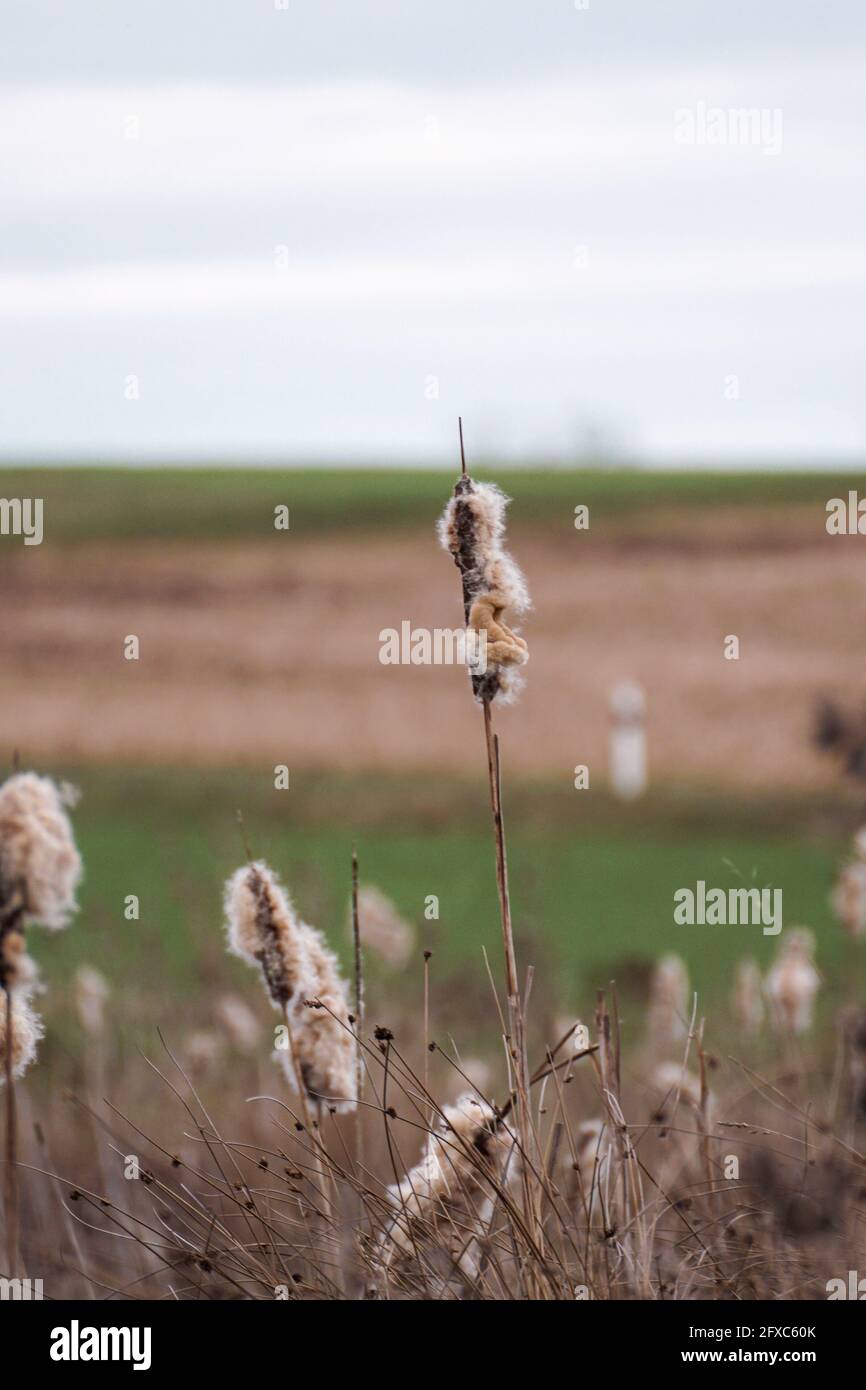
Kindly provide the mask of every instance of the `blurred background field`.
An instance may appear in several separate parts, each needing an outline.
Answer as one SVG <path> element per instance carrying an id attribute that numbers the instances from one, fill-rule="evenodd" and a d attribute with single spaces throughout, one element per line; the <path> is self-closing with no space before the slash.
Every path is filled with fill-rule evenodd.
<path id="1" fill-rule="evenodd" d="M 66 777 L 83 791 L 75 819 L 87 870 L 79 924 L 45 951 L 45 972 L 52 984 L 84 961 L 96 962 L 122 994 L 124 1038 L 146 1044 L 157 1021 L 178 1031 L 206 1021 L 218 988 L 243 981 L 222 949 L 221 883 L 244 856 L 238 810 L 253 851 L 278 866 L 308 916 L 349 956 L 345 926 L 352 843 L 358 844 L 363 879 L 380 885 L 419 930 L 419 952 L 398 992 L 410 1008 L 420 1001 L 420 947 L 431 949 L 437 1017 L 466 1029 L 467 966 L 479 991 L 489 991 L 481 947 L 497 962 L 500 948 L 480 717 L 458 669 L 381 666 L 378 633 L 387 625 L 453 626 L 460 620 L 456 574 L 435 543 L 434 523 L 454 478 L 436 470 L 5 470 L 2 494 L 45 497 L 45 543 L 35 548 L 4 538 L 0 560 L 11 621 L 0 633 L 0 689 L 9 721 L 6 757 Z M 808 741 L 815 700 L 823 693 L 859 700 L 861 663 L 854 643 L 861 581 L 858 539 L 826 536 L 825 500 L 846 493 L 850 478 L 822 473 L 645 474 L 639 471 L 521 469 L 498 475 L 513 500 L 509 534 L 537 604 L 525 627 L 533 651 L 524 700 L 500 716 L 513 899 L 522 960 L 543 978 L 545 1009 L 590 1013 L 597 989 L 616 977 L 626 996 L 644 999 L 650 962 L 671 949 L 686 958 L 703 1003 L 723 1008 L 735 962 L 747 953 L 767 963 L 776 943 L 757 928 L 675 927 L 672 893 L 701 879 L 716 887 L 782 887 L 786 926 L 805 922 L 818 932 L 820 966 L 838 984 L 849 964 L 827 900 L 836 867 L 859 820 L 862 796 Z M 635 805 L 615 801 L 607 784 L 608 697 L 614 682 L 637 678 L 646 692 L 650 787 Z M 54 1017 L 45 1048 L 63 1047 L 72 1003 L 54 988 L 45 1004 Z M 123 660 L 123 637 L 140 636 L 141 661 Z M 723 660 L 726 634 L 741 636 L 740 661 Z M 274 531 L 273 508 L 290 506 L 290 531 Z M 140 896 L 141 921 L 123 919 L 126 895 Z M 274 765 L 290 767 L 290 790 L 274 790 Z M 575 765 L 590 766 L 590 789 L 573 789 Z M 574 506 L 590 506 L 589 530 L 574 530 Z M 423 920 L 429 894 L 440 898 L 439 921 Z"/>
<path id="2" fill-rule="evenodd" d="M 235 813 L 241 806 L 252 851 L 280 868 L 304 916 L 324 928 L 349 969 L 351 956 L 347 927 L 351 847 L 357 845 L 363 878 L 380 886 L 417 928 L 419 948 L 406 976 L 397 980 L 379 971 L 370 1001 L 385 1017 L 394 993 L 421 1006 L 421 947 L 431 950 L 435 1016 L 471 1042 L 462 995 L 468 969 L 486 990 L 482 947 L 495 965 L 502 949 L 483 785 L 445 780 L 429 787 L 397 776 L 349 780 L 329 775 L 304 779 L 287 794 L 269 789 L 266 777 L 242 772 L 62 768 L 85 792 L 74 819 L 87 870 L 79 924 L 60 938 L 32 942 L 54 984 L 85 960 L 95 961 L 125 997 L 123 1021 L 142 1042 L 158 1018 L 172 1031 L 206 1020 L 210 1001 L 230 980 L 249 994 L 249 974 L 225 958 L 221 913 L 221 884 L 245 855 Z M 787 922 L 808 922 L 819 931 L 821 966 L 837 985 L 848 958 L 827 904 L 845 821 L 830 808 L 767 806 L 768 824 L 760 825 L 762 805 L 650 794 L 640 807 L 621 809 L 603 791 L 593 799 L 523 783 L 507 792 L 506 809 L 516 928 L 525 964 L 534 963 L 546 1006 L 590 1016 L 597 990 L 616 977 L 626 995 L 639 1000 L 646 990 L 650 965 L 662 951 L 674 949 L 686 958 L 703 1002 L 724 1010 L 735 962 L 748 953 L 766 965 L 778 943 L 755 927 L 674 927 L 673 891 L 700 878 L 715 886 L 783 886 Z M 124 898 L 133 892 L 140 897 L 140 921 L 123 920 Z M 439 898 L 439 921 L 424 920 L 425 897 Z"/>
<path id="3" fill-rule="evenodd" d="M 278 503 L 292 506 L 292 533 L 430 524 L 453 483 L 453 474 L 440 468 L 313 467 L 222 467 L 216 459 L 203 466 L 114 467 L 110 466 L 42 467 L 5 465 L 0 471 L 5 496 L 42 496 L 46 503 L 50 539 L 58 543 L 207 537 L 274 537 L 262 522 Z M 569 531 L 577 502 L 599 506 L 593 527 L 606 529 L 638 514 L 665 515 L 669 510 L 755 507 L 792 508 L 807 506 L 819 522 L 827 497 L 846 494 L 853 481 L 851 471 L 834 471 L 816 459 L 816 470 L 740 466 L 732 471 L 714 471 L 697 459 L 698 468 L 670 470 L 601 466 L 579 468 L 501 466 L 473 462 L 473 476 L 498 481 L 516 502 L 511 523 L 519 528 L 536 523 Z"/>

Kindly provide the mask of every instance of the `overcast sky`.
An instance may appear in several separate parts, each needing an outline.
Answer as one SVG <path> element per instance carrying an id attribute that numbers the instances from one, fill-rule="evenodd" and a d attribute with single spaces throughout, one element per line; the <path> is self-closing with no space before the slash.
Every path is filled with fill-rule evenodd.
<path id="1" fill-rule="evenodd" d="M 436 0 L 219 0 L 4 0 L 0 55 L 0 452 L 7 457 L 413 460 L 453 458 L 458 411 L 475 454 L 569 459 L 591 450 L 655 461 L 860 461 L 866 452 L 866 240 L 866 8 L 856 1 L 588 0 Z"/>

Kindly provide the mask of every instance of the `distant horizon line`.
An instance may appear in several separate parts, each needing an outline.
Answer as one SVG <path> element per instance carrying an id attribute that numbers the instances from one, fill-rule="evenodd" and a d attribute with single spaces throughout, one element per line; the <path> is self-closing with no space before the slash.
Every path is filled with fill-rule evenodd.
<path id="1" fill-rule="evenodd" d="M 412 459 L 381 458 L 373 455 L 348 459 L 332 455 L 263 455 L 143 454 L 111 457 L 82 454 L 0 454 L 0 470 L 12 471 L 16 469 L 133 470 L 308 471 L 454 472 L 455 462 L 459 472 L 459 459 L 422 456 Z M 862 457 L 844 454 L 821 460 L 812 455 L 740 455 L 704 457 L 615 456 L 564 458 L 555 455 L 521 456 L 478 455 L 470 464 L 479 470 L 554 472 L 571 471 L 673 473 L 783 473 L 787 472 L 844 473 L 866 471 L 866 452 Z"/>

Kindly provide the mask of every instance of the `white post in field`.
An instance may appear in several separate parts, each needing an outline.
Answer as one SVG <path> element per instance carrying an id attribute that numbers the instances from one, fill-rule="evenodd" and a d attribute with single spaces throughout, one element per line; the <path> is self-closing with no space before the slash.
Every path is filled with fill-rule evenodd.
<path id="1" fill-rule="evenodd" d="M 645 697 L 642 688 L 634 682 L 622 681 L 612 689 L 610 700 L 611 723 L 610 742 L 610 782 L 614 794 L 624 800 L 634 800 L 645 792 L 648 780 L 645 723 Z"/>

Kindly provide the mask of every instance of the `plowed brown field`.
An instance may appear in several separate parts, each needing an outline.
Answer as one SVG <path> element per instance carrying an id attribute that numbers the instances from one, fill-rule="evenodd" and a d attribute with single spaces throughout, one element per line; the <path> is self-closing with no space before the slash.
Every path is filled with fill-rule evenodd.
<path id="1" fill-rule="evenodd" d="M 460 770 L 477 751 L 477 719 L 462 670 L 380 665 L 379 631 L 408 619 L 416 626 L 455 626 L 460 616 L 458 577 L 430 530 L 249 543 L 203 541 L 9 549 L 3 557 L 4 620 L 0 629 L 0 694 L 8 738 L 28 761 L 96 760 L 272 764 Z M 532 651 L 521 705 L 500 715 L 509 769 L 568 781 L 577 762 L 604 776 L 609 690 L 619 677 L 636 677 L 647 691 L 650 759 L 654 777 L 731 786 L 817 786 L 835 780 L 836 771 L 809 748 L 807 736 L 814 698 L 825 691 L 857 699 L 866 689 L 866 538 L 827 537 L 815 508 L 749 511 L 636 518 L 599 533 L 512 531 L 513 547 L 526 572 L 536 608 L 524 627 Z M 134 632 L 141 641 L 140 661 L 124 660 L 123 639 Z M 740 660 L 723 659 L 727 634 L 740 637 Z"/>

